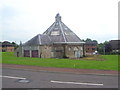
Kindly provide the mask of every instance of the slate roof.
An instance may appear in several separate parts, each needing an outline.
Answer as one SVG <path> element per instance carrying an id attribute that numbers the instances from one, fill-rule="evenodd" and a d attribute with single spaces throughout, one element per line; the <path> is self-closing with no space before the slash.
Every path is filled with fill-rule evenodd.
<path id="1" fill-rule="evenodd" d="M 52 43 L 48 35 L 39 34 L 37 35 L 25 43 L 24 45 L 44 45 L 47 44 L 45 45 L 49 44 L 53 44 Z"/>
<path id="2" fill-rule="evenodd" d="M 38 45 L 53 44 L 64 44 L 68 43 L 75 44 L 79 44 L 84 43 L 78 36 L 65 25 L 61 20 L 61 16 L 58 14 L 60 13 L 58 13 L 55 18 L 55 22 L 42 34 L 38 34 L 38 35 L 34 37 L 23 45 Z"/>
<path id="3" fill-rule="evenodd" d="M 1 42 L 0 45 L 0 46 L 5 47 L 13 47 L 15 46 L 11 43 L 7 41 L 3 41 L 5 42 Z"/>
<path id="4" fill-rule="evenodd" d="M 120 49 L 119 45 L 120 47 L 120 40 L 112 40 L 108 42 L 111 44 L 109 45 L 111 45 L 113 50 L 115 50 Z"/>

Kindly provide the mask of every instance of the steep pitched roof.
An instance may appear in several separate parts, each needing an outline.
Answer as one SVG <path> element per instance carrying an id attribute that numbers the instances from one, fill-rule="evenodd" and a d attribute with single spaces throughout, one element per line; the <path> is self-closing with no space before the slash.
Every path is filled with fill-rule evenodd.
<path id="1" fill-rule="evenodd" d="M 7 46 L 13 47 L 15 46 L 11 43 L 7 41 L 5 41 L 1 43 L 2 47 L 6 47 L 4 46 L 8 47 Z"/>
<path id="2" fill-rule="evenodd" d="M 55 18 L 56 18 L 54 23 L 42 34 L 46 35 L 50 35 L 49 36 L 54 43 L 71 43 L 69 42 L 74 43 L 83 43 L 83 41 L 81 41 L 81 39 L 72 31 L 61 21 L 61 16 L 58 14 L 60 13 L 58 13 Z"/>
<path id="3" fill-rule="evenodd" d="M 39 34 L 37 35 L 25 43 L 24 45 L 40 45 L 51 44 L 51 41 L 48 35 L 45 35 Z"/>
<path id="4" fill-rule="evenodd" d="M 23 45 L 39 45 L 54 44 L 59 44 L 63 43 L 61 44 L 69 43 L 78 44 L 83 43 L 85 42 L 81 41 L 81 39 L 72 31 L 61 21 L 61 16 L 58 14 L 60 13 L 58 13 L 55 18 L 55 22 L 42 34 L 38 34 L 38 35 L 34 37 Z"/>

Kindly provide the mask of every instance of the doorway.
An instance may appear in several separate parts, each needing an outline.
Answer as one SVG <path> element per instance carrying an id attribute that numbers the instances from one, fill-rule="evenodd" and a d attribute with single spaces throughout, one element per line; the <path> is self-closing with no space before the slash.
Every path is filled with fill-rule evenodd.
<path id="1" fill-rule="evenodd" d="M 80 51 L 75 51 L 75 58 L 80 58 Z"/>

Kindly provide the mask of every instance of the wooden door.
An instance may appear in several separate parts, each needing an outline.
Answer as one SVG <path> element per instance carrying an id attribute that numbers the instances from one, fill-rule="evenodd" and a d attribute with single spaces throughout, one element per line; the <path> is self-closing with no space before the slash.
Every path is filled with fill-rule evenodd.
<path id="1" fill-rule="evenodd" d="M 32 50 L 32 57 L 38 57 L 38 50 Z"/>
<path id="2" fill-rule="evenodd" d="M 24 50 L 24 57 L 30 57 L 30 50 Z"/>

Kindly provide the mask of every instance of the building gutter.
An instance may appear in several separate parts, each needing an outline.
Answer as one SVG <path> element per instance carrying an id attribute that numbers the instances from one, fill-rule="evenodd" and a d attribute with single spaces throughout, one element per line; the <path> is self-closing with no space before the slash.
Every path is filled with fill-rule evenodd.
<path id="1" fill-rule="evenodd" d="M 85 44 L 85 42 L 55 42 L 52 44 Z"/>

